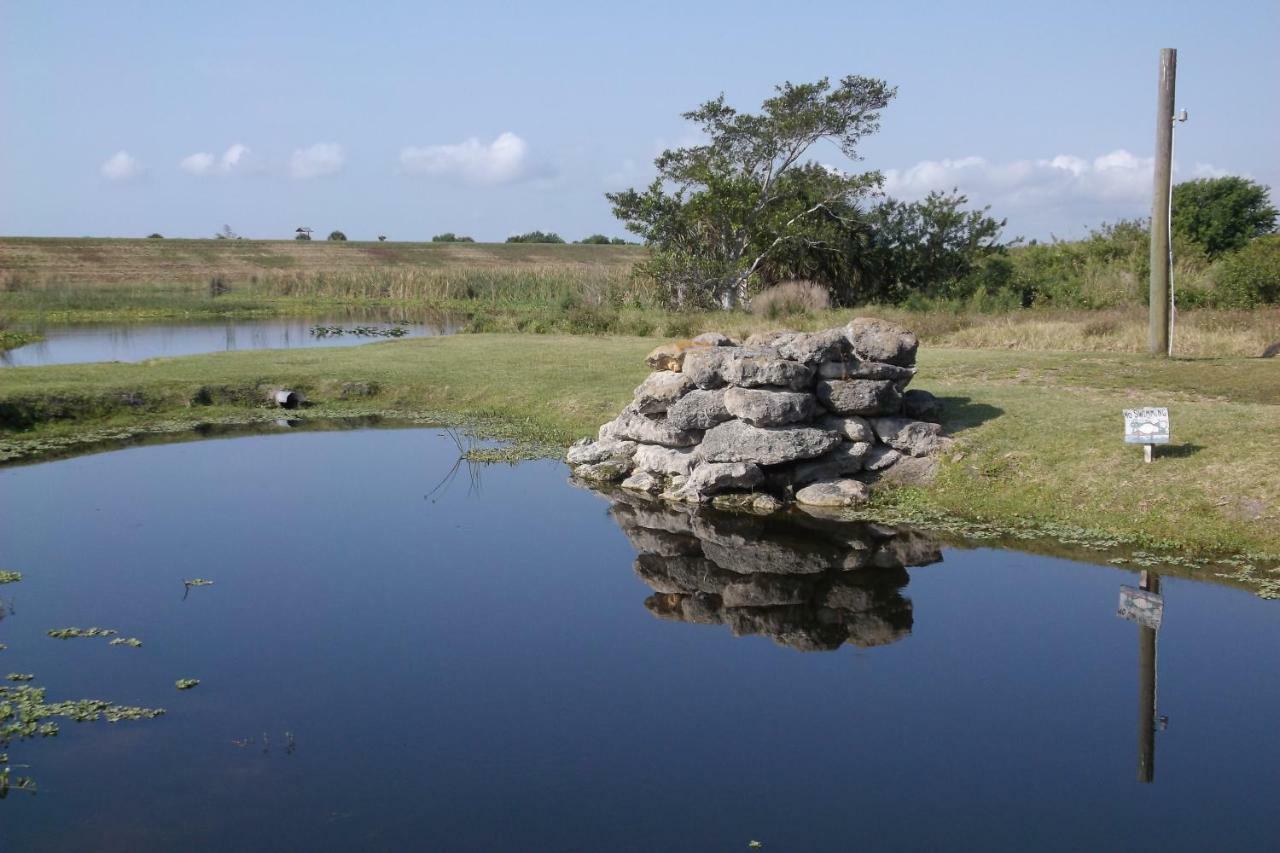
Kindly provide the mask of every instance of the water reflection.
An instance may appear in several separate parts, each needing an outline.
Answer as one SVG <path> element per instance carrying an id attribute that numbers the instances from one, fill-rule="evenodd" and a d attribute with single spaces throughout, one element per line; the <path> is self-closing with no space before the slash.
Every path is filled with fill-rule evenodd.
<path id="1" fill-rule="evenodd" d="M 782 645 L 804 651 L 833 650 L 847 644 L 865 648 L 896 642 L 909 634 L 913 623 L 912 602 L 901 593 L 910 579 L 905 568 L 941 561 L 940 543 L 916 531 L 872 524 L 829 521 L 800 514 L 764 517 L 726 513 L 703 507 L 666 505 L 623 493 L 613 493 L 610 513 L 638 552 L 634 570 L 655 592 L 644 601 L 647 609 L 657 617 L 700 624 L 727 625 L 735 636 L 766 635 Z"/>
<path id="2" fill-rule="evenodd" d="M 1157 678 L 1157 634 L 1163 620 L 1163 599 L 1159 574 L 1143 570 L 1138 588 L 1121 586 L 1118 615 L 1139 625 L 1139 653 L 1137 749 L 1137 778 L 1139 782 L 1152 783 L 1155 776 L 1155 732 L 1167 727 L 1167 717 L 1160 715 L 1158 707 Z"/>

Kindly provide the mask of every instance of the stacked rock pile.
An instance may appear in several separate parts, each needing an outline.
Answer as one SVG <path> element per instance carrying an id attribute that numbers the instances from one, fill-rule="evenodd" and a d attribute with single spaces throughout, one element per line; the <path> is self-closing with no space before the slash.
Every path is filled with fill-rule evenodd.
<path id="1" fill-rule="evenodd" d="M 638 551 L 634 571 L 655 591 L 644 604 L 657 617 L 693 623 L 727 625 L 735 635 L 765 635 L 786 646 L 806 651 L 835 649 L 845 644 L 866 647 L 890 644 L 909 634 L 913 624 L 912 602 L 900 593 L 910 578 L 904 567 L 929 564 L 942 559 L 938 542 L 915 531 L 870 524 L 841 523 L 799 515 L 795 520 L 778 516 L 760 519 L 689 504 L 666 504 L 618 489 L 610 513 Z"/>
<path id="2" fill-rule="evenodd" d="M 916 371 L 917 338 L 910 331 L 879 319 L 858 318 L 843 327 L 816 332 L 775 332 L 753 335 L 740 345 L 722 334 L 711 333 L 656 348 L 645 360 L 655 371 L 636 389 L 633 401 L 616 418 L 602 426 L 595 440 L 584 439 L 571 447 L 566 458 L 578 478 L 593 483 L 621 482 L 622 487 L 681 502 L 710 502 L 771 512 L 790 499 L 807 506 L 842 507 L 855 505 L 868 498 L 868 484 L 881 480 L 927 482 L 936 467 L 936 455 L 949 444 L 936 421 L 939 402 L 927 392 L 906 390 Z"/>

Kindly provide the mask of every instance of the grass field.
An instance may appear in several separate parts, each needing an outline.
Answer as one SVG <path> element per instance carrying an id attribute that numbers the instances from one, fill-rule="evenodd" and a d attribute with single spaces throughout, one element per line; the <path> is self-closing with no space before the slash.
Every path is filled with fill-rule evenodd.
<path id="1" fill-rule="evenodd" d="M 469 331 L 683 337 L 716 327 L 741 336 L 767 327 L 820 328 L 843 323 L 850 310 L 783 316 L 664 310 L 653 291 L 629 274 L 645 250 L 635 246 L 183 240 L 125 240 L 0 238 L 0 327 L 31 333 L 56 324 L 239 318 L 267 316 L 316 316 L 350 309 L 399 311 L 410 305 L 462 316 Z M 1146 349 L 1146 313 L 1140 306 L 1099 309 L 1039 309 L 992 313 L 964 303 L 934 305 L 921 312 L 875 305 L 856 312 L 891 317 L 914 329 L 928 346 L 1086 352 L 1141 353 Z M 1180 311 L 1175 334 L 1177 354 L 1185 356 L 1258 356 L 1280 341 L 1280 306 L 1249 311 Z"/>
<path id="2" fill-rule="evenodd" d="M 1192 549 L 1280 552 L 1280 372 L 1272 362 L 1255 359 L 1157 360 L 1117 355 L 925 349 L 917 385 L 946 398 L 946 426 L 959 440 L 958 453 L 947 460 L 936 487 L 896 498 L 967 519 L 1092 529 L 1139 541 L 1176 543 Z M 646 373 L 641 357 L 655 342 L 646 338 L 479 334 L 374 344 L 355 348 L 229 353 L 148 362 L 9 369 L 0 375 L 0 458 L 87 448 L 88 443 L 144 432 L 189 429 L 193 423 L 277 416 L 262 401 L 273 386 L 300 389 L 316 404 L 310 414 L 443 414 L 466 421 L 500 425 L 506 436 L 559 445 L 592 432 L 622 406 Z M 1176 444 L 1161 451 L 1156 464 L 1143 465 L 1140 451 L 1121 442 L 1121 409 L 1137 405 L 1168 405 Z"/>

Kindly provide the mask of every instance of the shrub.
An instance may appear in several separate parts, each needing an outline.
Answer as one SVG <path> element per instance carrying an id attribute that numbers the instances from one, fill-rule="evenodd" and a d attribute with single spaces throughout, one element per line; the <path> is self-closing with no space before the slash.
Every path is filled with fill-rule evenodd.
<path id="1" fill-rule="evenodd" d="M 148 235 L 148 239 L 163 239 L 163 235 L 157 232 L 154 232 Z"/>
<path id="2" fill-rule="evenodd" d="M 474 239 L 468 236 L 459 236 L 451 232 L 447 232 L 436 235 L 431 238 L 431 242 L 445 242 L 450 243 L 457 242 L 474 243 Z"/>
<path id="3" fill-rule="evenodd" d="M 334 230 L 328 235 L 327 240 L 332 241 L 346 241 L 347 237 L 342 231 Z"/>
<path id="4" fill-rule="evenodd" d="M 298 241 L 311 241 L 312 239 L 311 234 L 304 232 L 297 232 L 294 239 Z"/>
<path id="5" fill-rule="evenodd" d="M 1280 304 L 1280 234 L 1253 239 L 1244 248 L 1223 257 L 1212 271 L 1213 288 L 1208 299 L 1214 307 L 1229 308 L 1251 308 L 1261 304 Z"/>
<path id="6" fill-rule="evenodd" d="M 506 243 L 537 243 L 560 244 L 566 242 L 558 234 L 551 232 L 532 231 L 524 234 L 515 235 L 511 236 L 506 239 Z"/>
<path id="7" fill-rule="evenodd" d="M 610 244 L 610 239 L 604 235 L 600 234 L 593 234 L 578 241 L 582 244 L 601 245 L 606 245 Z"/>
<path id="8" fill-rule="evenodd" d="M 796 280 L 779 283 L 761 292 L 752 298 L 750 307 L 753 314 L 771 319 L 785 316 L 821 311 L 830 308 L 830 295 L 826 287 L 811 281 Z"/>

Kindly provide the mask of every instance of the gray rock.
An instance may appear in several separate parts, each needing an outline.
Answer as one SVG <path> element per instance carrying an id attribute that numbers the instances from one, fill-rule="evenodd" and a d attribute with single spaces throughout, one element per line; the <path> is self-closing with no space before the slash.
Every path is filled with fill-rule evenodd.
<path id="1" fill-rule="evenodd" d="M 821 428 L 837 432 L 845 439 L 855 442 L 872 442 L 876 441 L 874 433 L 868 421 L 862 417 L 854 416 L 826 415 L 815 424 Z"/>
<path id="2" fill-rule="evenodd" d="M 845 327 L 845 332 L 854 353 L 862 359 L 907 367 L 914 365 L 919 341 L 915 335 L 901 326 L 876 318 L 856 318 Z"/>
<path id="3" fill-rule="evenodd" d="M 839 361 L 825 361 L 819 364 L 817 369 L 819 377 L 825 379 L 877 379 L 897 381 L 910 381 L 918 371 L 913 367 L 903 367 L 887 363 L 862 360 L 855 357 Z"/>
<path id="4" fill-rule="evenodd" d="M 877 435 L 883 443 L 895 449 L 912 456 L 926 456 L 941 450 L 947 443 L 941 436 L 941 427 L 937 424 L 900 417 L 871 418 L 871 424 Z"/>
<path id="5" fill-rule="evenodd" d="M 728 354 L 721 369 L 721 376 L 728 384 L 743 387 L 773 386 L 798 390 L 807 389 L 812 381 L 815 367 L 782 358 L 773 351 L 765 349 L 754 351 L 737 348 L 721 350 Z"/>
<path id="6" fill-rule="evenodd" d="M 901 458 L 902 454 L 893 448 L 882 445 L 873 445 L 864 458 L 863 463 L 864 470 L 876 472 L 881 471 L 893 465 Z"/>
<path id="7" fill-rule="evenodd" d="M 595 464 L 610 459 L 628 459 L 632 457 L 637 447 L 636 442 L 611 438 L 595 441 L 584 438 L 573 444 L 566 454 L 566 460 L 570 466 L 589 464 Z"/>
<path id="8" fill-rule="evenodd" d="M 732 418 L 725 405 L 725 388 L 710 390 L 691 390 L 667 409 L 667 421 L 670 426 L 685 430 L 705 430 Z"/>
<path id="9" fill-rule="evenodd" d="M 816 391 L 819 401 L 830 410 L 838 414 L 848 414 L 864 416 L 894 414 L 901 410 L 901 394 L 891 381 L 857 379 L 853 380 L 822 380 L 817 383 Z"/>
<path id="10" fill-rule="evenodd" d="M 708 346 L 715 347 L 734 346 L 735 342 L 727 336 L 718 332 L 706 332 L 693 337 L 691 343 L 697 346 Z"/>
<path id="11" fill-rule="evenodd" d="M 708 347 L 690 350 L 684 354 L 682 371 L 699 389 L 709 389 L 721 387 L 726 383 L 723 377 L 724 366 L 729 354 L 737 349 L 728 347 Z"/>
<path id="12" fill-rule="evenodd" d="M 872 473 L 864 479 L 879 484 L 888 484 L 908 486 L 923 486 L 934 482 L 939 466 L 939 460 L 937 455 L 919 457 L 901 456 L 891 466 Z"/>
<path id="13" fill-rule="evenodd" d="M 713 497 L 711 501 L 711 505 L 719 509 L 734 511 L 747 511 L 760 514 L 772 513 L 782 509 L 783 505 L 781 500 L 765 492 L 731 492 L 719 494 Z"/>
<path id="14" fill-rule="evenodd" d="M 754 333 L 746 338 L 743 345 L 747 347 L 765 347 L 770 346 L 777 340 L 797 333 L 789 330 L 774 330 Z"/>
<path id="15" fill-rule="evenodd" d="M 850 351 L 850 344 L 843 329 L 829 329 L 824 331 L 814 332 L 795 332 L 776 334 L 768 344 L 784 358 L 807 364 L 843 359 Z"/>
<path id="16" fill-rule="evenodd" d="M 814 483 L 798 490 L 795 497 L 798 504 L 822 507 L 847 507 L 856 506 L 866 502 L 869 497 L 869 489 L 864 483 L 851 479 L 840 479 Z"/>
<path id="17" fill-rule="evenodd" d="M 943 407 L 942 402 L 934 395 L 928 391 L 916 389 L 905 392 L 903 400 L 903 413 L 908 417 L 921 420 L 938 422 L 941 418 Z"/>
<path id="18" fill-rule="evenodd" d="M 678 429 L 662 418 L 653 418 L 639 413 L 628 407 L 617 418 L 601 427 L 601 438 L 609 437 L 649 444 L 659 444 L 671 447 L 685 447 L 697 444 L 701 435 L 699 431 Z"/>
<path id="19" fill-rule="evenodd" d="M 669 476 L 688 475 L 696 460 L 695 450 L 691 448 L 674 448 L 657 445 L 638 445 L 633 455 L 634 468 L 638 471 L 644 471 L 652 474 Z"/>
<path id="20" fill-rule="evenodd" d="M 634 409 L 643 414 L 658 414 L 666 412 L 670 406 L 695 386 L 686 374 L 667 371 L 653 372 L 634 392 Z"/>
<path id="21" fill-rule="evenodd" d="M 732 489 L 748 489 L 762 483 L 764 474 L 756 464 L 749 462 L 700 462 L 692 471 L 687 480 L 678 493 L 681 499 L 689 501 L 707 502 L 714 494 Z"/>
<path id="22" fill-rule="evenodd" d="M 627 477 L 631 470 L 631 460 L 609 459 L 598 463 L 581 465 L 573 469 L 573 475 L 577 478 L 587 482 L 596 484 L 615 483 Z"/>
<path id="23" fill-rule="evenodd" d="M 729 414 L 757 426 L 778 426 L 810 420 L 817 408 L 817 402 L 811 393 L 753 388 L 729 387 L 724 395 L 724 404 Z"/>
<path id="24" fill-rule="evenodd" d="M 701 457 L 712 462 L 733 462 L 748 461 L 763 465 L 770 465 L 821 456 L 838 445 L 842 439 L 835 432 L 811 427 L 756 427 L 739 420 L 731 420 L 707 431 L 699 450 Z"/>
<path id="25" fill-rule="evenodd" d="M 645 470 L 637 470 L 620 483 L 621 488 L 648 493 L 655 493 L 661 490 L 663 483 L 650 472 Z"/>
<path id="26" fill-rule="evenodd" d="M 862 470 L 864 460 L 872 445 L 866 442 L 849 442 L 845 441 L 822 457 L 795 465 L 791 472 L 791 483 L 796 487 L 819 481 L 832 480 L 850 476 Z"/>

